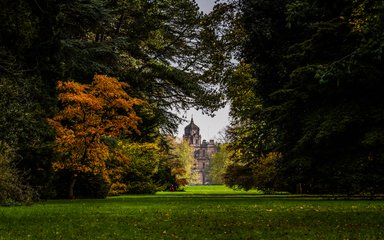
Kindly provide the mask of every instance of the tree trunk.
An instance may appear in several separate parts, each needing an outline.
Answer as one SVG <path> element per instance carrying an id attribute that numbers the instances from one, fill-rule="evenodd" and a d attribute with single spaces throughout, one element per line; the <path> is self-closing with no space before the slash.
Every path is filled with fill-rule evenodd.
<path id="1" fill-rule="evenodd" d="M 298 183 L 296 186 L 296 194 L 302 194 L 303 192 L 302 183 Z"/>
<path id="2" fill-rule="evenodd" d="M 74 174 L 71 177 L 69 188 L 68 197 L 69 199 L 73 199 L 75 198 L 74 193 L 74 188 L 76 181 L 76 176 L 78 175 Z"/>

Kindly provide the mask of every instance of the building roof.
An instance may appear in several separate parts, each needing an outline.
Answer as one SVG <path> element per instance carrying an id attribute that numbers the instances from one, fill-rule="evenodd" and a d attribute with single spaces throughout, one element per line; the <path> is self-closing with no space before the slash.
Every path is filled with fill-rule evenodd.
<path id="1" fill-rule="evenodd" d="M 185 127 L 185 132 L 191 132 L 192 129 L 195 129 L 199 131 L 200 130 L 198 126 L 195 124 L 194 125 L 193 118 L 191 118 L 191 120 L 190 124 Z"/>

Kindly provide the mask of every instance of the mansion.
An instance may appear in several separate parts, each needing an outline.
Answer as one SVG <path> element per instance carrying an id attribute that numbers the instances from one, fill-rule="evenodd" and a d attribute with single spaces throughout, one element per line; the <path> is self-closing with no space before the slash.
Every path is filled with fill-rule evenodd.
<path id="1" fill-rule="evenodd" d="M 208 173 L 208 171 L 212 155 L 218 151 L 218 147 L 213 140 L 209 140 L 209 142 L 205 140 L 201 140 L 200 129 L 194 122 L 192 117 L 190 124 L 185 127 L 184 132 L 183 139 L 189 143 L 194 149 L 194 155 L 195 163 L 192 170 L 197 176 L 197 184 L 210 184 L 211 182 Z"/>

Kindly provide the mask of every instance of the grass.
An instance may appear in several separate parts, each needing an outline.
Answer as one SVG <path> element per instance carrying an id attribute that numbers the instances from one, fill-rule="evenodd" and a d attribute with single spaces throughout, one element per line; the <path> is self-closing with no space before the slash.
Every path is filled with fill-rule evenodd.
<path id="1" fill-rule="evenodd" d="M 223 185 L 213 185 L 209 186 L 203 185 L 199 185 L 195 186 L 188 186 L 184 187 L 183 191 L 169 193 L 171 192 L 158 192 L 157 194 L 161 195 L 163 194 L 170 195 L 168 194 L 177 195 L 221 195 L 219 194 L 226 195 L 247 195 L 262 194 L 262 191 L 256 190 L 245 191 L 243 190 L 235 190 L 227 187 Z"/>
<path id="2" fill-rule="evenodd" d="M 16 207 L 0 207 L 0 239 L 181 239 L 384 239 L 384 201 L 372 200 L 333 200 L 311 197 L 281 196 L 269 196 L 252 193 L 237 192 L 217 186 L 213 187 L 196 187 L 187 187 L 184 194 L 178 193 L 161 193 L 154 195 L 136 195 L 113 197 L 102 200 L 57 200 L 44 202 L 30 206 Z"/>

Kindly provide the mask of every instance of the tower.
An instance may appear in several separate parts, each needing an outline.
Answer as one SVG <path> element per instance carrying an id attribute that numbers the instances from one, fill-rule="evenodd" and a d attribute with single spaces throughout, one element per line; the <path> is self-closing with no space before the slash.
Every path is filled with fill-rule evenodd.
<path id="1" fill-rule="evenodd" d="M 194 124 L 193 118 L 191 118 L 191 120 L 190 124 L 185 127 L 184 132 L 183 138 L 187 141 L 188 141 L 190 145 L 198 146 L 201 144 L 201 140 L 200 129 L 197 125 Z"/>
<path id="2" fill-rule="evenodd" d="M 212 139 L 208 142 L 205 140 L 201 141 L 200 129 L 194 122 L 192 117 L 190 124 L 185 127 L 184 132 L 183 139 L 189 143 L 194 149 L 194 155 L 195 163 L 192 170 L 196 174 L 198 178 L 197 180 L 197 184 L 210 184 L 210 179 L 208 175 L 208 171 L 210 163 L 211 157 L 213 154 L 217 152 L 217 146 Z"/>

